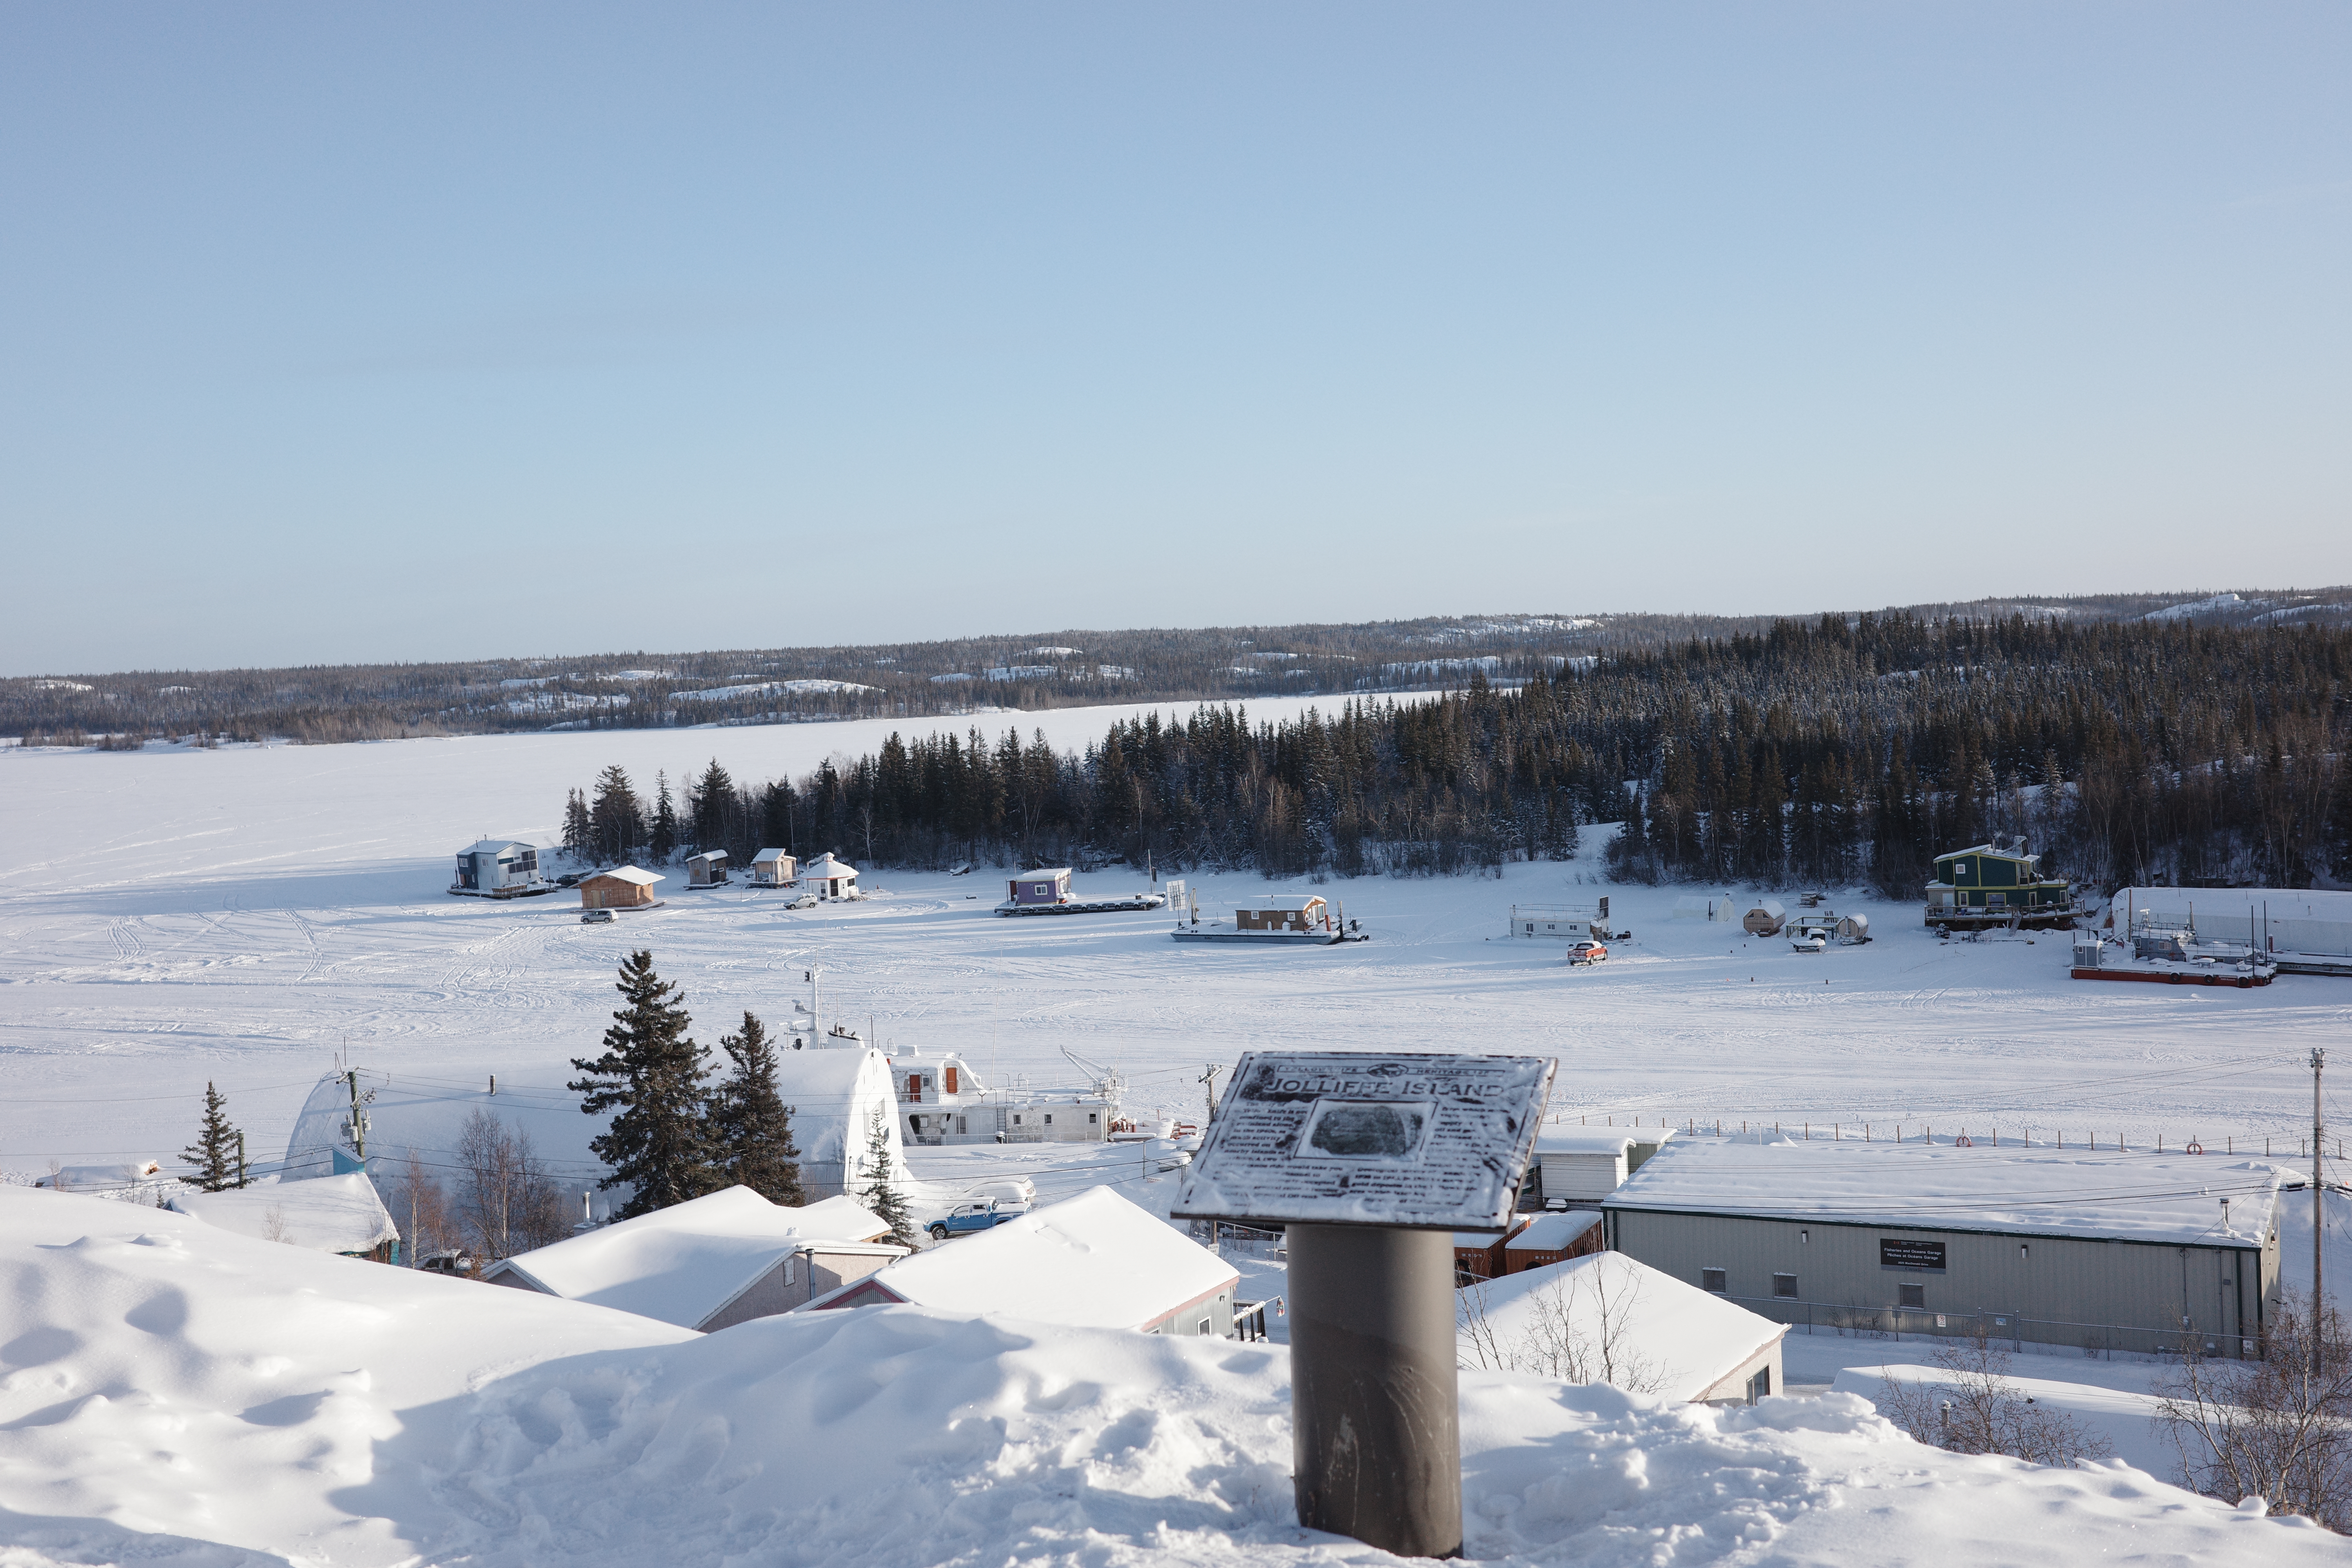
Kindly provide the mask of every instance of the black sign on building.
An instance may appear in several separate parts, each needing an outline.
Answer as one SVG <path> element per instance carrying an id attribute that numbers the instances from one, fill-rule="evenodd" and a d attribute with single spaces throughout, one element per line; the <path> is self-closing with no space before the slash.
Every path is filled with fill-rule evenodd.
<path id="1" fill-rule="evenodd" d="M 1880 1267 L 1912 1272 L 1944 1272 L 1948 1266 L 1946 1243 L 1883 1237 L 1879 1239 Z"/>

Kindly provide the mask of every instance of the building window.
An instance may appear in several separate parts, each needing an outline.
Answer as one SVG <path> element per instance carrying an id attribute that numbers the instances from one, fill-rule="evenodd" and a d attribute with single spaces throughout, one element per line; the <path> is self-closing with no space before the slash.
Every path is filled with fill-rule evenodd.
<path id="1" fill-rule="evenodd" d="M 1727 1271 L 1721 1268 L 1702 1268 L 1701 1289 L 1710 1292 L 1722 1293 L 1727 1292 Z"/>
<path id="2" fill-rule="evenodd" d="M 1911 1309 L 1925 1309 L 1925 1284 L 1906 1282 L 1899 1285 L 1899 1307 Z"/>
<path id="3" fill-rule="evenodd" d="M 1747 1386 L 1747 1403 L 1753 1406 L 1760 1398 L 1771 1395 L 1771 1375 L 1769 1366 L 1758 1371 L 1748 1381 Z"/>
<path id="4" fill-rule="evenodd" d="M 1797 1276 L 1791 1273 L 1775 1273 L 1772 1277 L 1772 1290 L 1775 1298 L 1795 1300 L 1799 1295 Z"/>
<path id="5" fill-rule="evenodd" d="M 1090 1124 L 1098 1124 L 1099 1119 L 1098 1113 L 1091 1112 L 1088 1115 L 1088 1120 Z"/>
<path id="6" fill-rule="evenodd" d="M 1053 1117 L 1052 1113 L 1045 1113 L 1044 1119 L 1045 1125 L 1050 1126 L 1053 1122 Z"/>
<path id="7" fill-rule="evenodd" d="M 2007 900 L 2006 893 L 1996 891 L 1987 894 L 1987 904 L 1991 907 L 2005 907 Z"/>
<path id="8" fill-rule="evenodd" d="M 968 1132 L 967 1117 L 959 1114 L 956 1119 L 956 1131 L 960 1135 Z"/>
<path id="9" fill-rule="evenodd" d="M 1205 1316 L 1199 1320 L 1196 1333 L 1202 1337 L 1208 1337 L 1211 1332 L 1211 1319 Z"/>

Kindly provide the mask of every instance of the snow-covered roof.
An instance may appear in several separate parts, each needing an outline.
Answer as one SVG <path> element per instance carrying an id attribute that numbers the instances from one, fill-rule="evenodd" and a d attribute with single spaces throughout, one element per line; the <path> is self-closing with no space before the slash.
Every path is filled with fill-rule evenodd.
<path id="1" fill-rule="evenodd" d="M 850 1200 L 837 1197 L 803 1209 L 778 1205 L 740 1185 L 591 1231 L 507 1259 L 490 1272 L 511 1270 L 546 1292 L 693 1329 L 706 1321 L 789 1254 L 814 1241 L 865 1241 L 887 1231 L 887 1226 Z"/>
<path id="2" fill-rule="evenodd" d="M 829 851 L 802 865 L 803 877 L 818 879 L 855 877 L 857 873 L 856 867 L 839 859 Z"/>
<path id="3" fill-rule="evenodd" d="M 2000 1147 L 1770 1138 L 1680 1139 L 1664 1146 L 1603 1202 L 1609 1209 L 1675 1211 L 1932 1229 L 1982 1230 L 2170 1243 L 2257 1245 L 2272 1223 L 2281 1171 L 2268 1161 L 2207 1154 L 2129 1152 L 2006 1145 Z M 2231 1198 L 2229 1235 L 2222 1233 L 2221 1197 Z"/>
<path id="4" fill-rule="evenodd" d="M 1048 880 L 1067 878 L 1073 874 L 1070 868 L 1048 868 L 1019 872 L 1013 879 L 1024 881 L 1031 880 Z"/>
<path id="5" fill-rule="evenodd" d="M 658 874 L 651 873 L 631 865 L 606 871 L 597 872 L 583 878 L 583 882 L 608 879 L 646 887 L 667 879 Z"/>
<path id="6" fill-rule="evenodd" d="M 1216 1255 L 1108 1187 L 1097 1188 L 898 1262 L 833 1294 L 838 1296 L 870 1281 L 909 1303 L 963 1313 L 993 1314 L 1080 1327 L 1139 1329 L 1238 1282 L 1238 1272 Z"/>
<path id="7" fill-rule="evenodd" d="M 1562 1308 L 1566 1327 L 1596 1360 L 1604 1339 L 1614 1330 L 1612 1351 L 1622 1384 L 1655 1381 L 1651 1390 L 1673 1401 L 1701 1399 L 1786 1331 L 1785 1327 L 1639 1262 L 1623 1253 L 1607 1251 L 1489 1280 L 1457 1292 L 1457 1314 L 1465 1340 L 1473 1332 L 1505 1351 L 1554 1335 Z M 1475 1314 L 1486 1320 L 1473 1330 Z"/>
<path id="8" fill-rule="evenodd" d="M 709 850 L 699 852 L 688 858 L 689 864 L 696 862 L 712 862 L 729 859 L 727 852 L 723 850 Z"/>
<path id="9" fill-rule="evenodd" d="M 1290 911 L 1306 910 L 1326 901 L 1320 895 L 1271 895 L 1265 897 L 1243 902 L 1238 907 L 1245 909 L 1268 909 Z"/>
<path id="10" fill-rule="evenodd" d="M 771 864 L 792 858 L 788 851 L 781 848 L 770 847 L 763 847 L 752 858 L 752 864 Z"/>
<path id="11" fill-rule="evenodd" d="M 1566 1248 L 1601 1221 L 1599 1210 L 1548 1211 L 1538 1215 L 1507 1243 L 1507 1250 L 1555 1251 Z"/>
<path id="12" fill-rule="evenodd" d="M 500 854 L 509 851 L 532 849 L 537 847 L 528 842 L 485 838 L 471 845 L 464 853 L 472 854 L 485 853 Z"/>
<path id="13" fill-rule="evenodd" d="M 1622 1154 L 1635 1145 L 1661 1145 L 1676 1135 L 1672 1128 L 1627 1128 L 1579 1126 L 1570 1127 L 1545 1127 L 1538 1131 L 1535 1147 L 1536 1153 Z"/>
<path id="14" fill-rule="evenodd" d="M 209 1194 L 193 1191 L 173 1194 L 170 1206 L 212 1226 L 247 1236 L 331 1253 L 360 1254 L 398 1238 L 398 1231 L 369 1177 L 362 1173 L 303 1181 L 276 1183 Z"/>
<path id="15" fill-rule="evenodd" d="M 776 1068 L 778 1093 L 791 1110 L 792 1130 L 803 1163 L 829 1164 L 848 1162 L 865 1150 L 872 1111 L 879 1107 L 895 1160 L 903 1167 L 896 1089 L 887 1057 L 862 1041 L 828 1045 L 820 1035 L 807 1048 L 779 1050 Z"/>

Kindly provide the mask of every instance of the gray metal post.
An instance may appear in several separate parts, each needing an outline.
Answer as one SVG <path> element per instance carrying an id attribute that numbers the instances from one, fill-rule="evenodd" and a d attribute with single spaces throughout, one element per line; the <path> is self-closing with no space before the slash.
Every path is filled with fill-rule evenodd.
<path id="1" fill-rule="evenodd" d="M 1456 1557 L 1463 1543 L 1453 1242 L 1447 1231 L 1292 1223 L 1286 1228 L 1294 1423 L 1295 1485 L 1298 1521 L 1307 1528 L 1345 1535 L 1401 1556 Z"/>

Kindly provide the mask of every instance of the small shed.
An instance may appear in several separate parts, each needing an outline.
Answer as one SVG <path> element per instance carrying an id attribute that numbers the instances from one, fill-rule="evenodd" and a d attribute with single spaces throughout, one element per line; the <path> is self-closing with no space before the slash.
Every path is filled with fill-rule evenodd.
<path id="1" fill-rule="evenodd" d="M 1503 1249 L 1502 1274 L 1516 1274 L 1586 1256 L 1602 1249 L 1603 1232 L 1601 1211 L 1595 1209 L 1545 1212 L 1532 1220 L 1507 1241 Z"/>
<path id="2" fill-rule="evenodd" d="M 1835 938 L 1842 943 L 1853 945 L 1870 942 L 1869 921 L 1866 914 L 1854 913 L 1840 917 L 1835 924 Z"/>
<path id="3" fill-rule="evenodd" d="M 579 882 L 583 909 L 618 909 L 652 907 L 657 903 L 652 885 L 666 879 L 631 865 L 586 876 Z"/>
<path id="4" fill-rule="evenodd" d="M 1766 898 L 1749 901 L 1740 918 L 1741 925 L 1748 933 L 1758 935 L 1774 935 L 1780 931 L 1786 921 L 1786 910 L 1779 900 Z"/>
<path id="5" fill-rule="evenodd" d="M 905 1259 L 809 1304 L 811 1311 L 906 1302 L 957 1313 L 998 1315 L 1040 1322 L 1196 1337 L 1234 1338 L 1234 1307 L 1240 1277 L 1222 1258 L 1106 1186 L 1097 1188 Z"/>
<path id="6" fill-rule="evenodd" d="M 1573 1207 L 1597 1206 L 1675 1134 L 1671 1128 L 1574 1127 L 1545 1127 L 1538 1132 L 1535 1152 L 1541 1197 L 1547 1206 L 1563 1201 Z"/>
<path id="7" fill-rule="evenodd" d="M 612 1308 L 706 1332 L 784 1311 L 906 1256 L 906 1248 L 883 1244 L 888 1226 L 853 1201 L 838 1197 L 803 1207 L 778 1205 L 740 1185 L 592 1230 L 500 1261 L 483 1272 L 484 1281 Z"/>
<path id="8" fill-rule="evenodd" d="M 1312 894 L 1269 897 L 1255 907 L 1236 907 L 1234 919 L 1235 931 L 1294 931 L 1302 933 L 1329 929 L 1328 907 L 1325 899 Z"/>
<path id="9" fill-rule="evenodd" d="M 750 876 L 752 885 L 762 887 L 781 887 L 797 879 L 796 858 L 781 848 L 763 847 L 752 858 Z"/>
<path id="10" fill-rule="evenodd" d="M 724 850 L 705 850 L 688 858 L 687 863 L 689 874 L 689 889 L 698 889 L 726 886 L 729 882 L 728 864 L 729 857 Z"/>
<path id="11" fill-rule="evenodd" d="M 1613 1365 L 1616 1385 L 1680 1402 L 1752 1404 L 1781 1388 L 1783 1325 L 1616 1252 L 1602 1251 L 1570 1261 L 1526 1270 L 1458 1294 L 1457 1321 L 1464 1364 L 1516 1366 L 1576 1381 L 1602 1381 L 1604 1359 Z"/>
<path id="12" fill-rule="evenodd" d="M 1067 868 L 1053 868 L 1024 872 L 1009 880 L 1008 902 L 1023 906 L 1050 905 L 1068 902 L 1071 870 Z"/>
<path id="13" fill-rule="evenodd" d="M 1505 1243 L 1525 1227 L 1525 1220 L 1515 1220 L 1515 1229 L 1500 1233 L 1453 1232 L 1456 1287 L 1474 1280 L 1498 1278 L 1506 1270 Z"/>
<path id="14" fill-rule="evenodd" d="M 839 898 L 855 891 L 858 870 L 829 851 L 811 860 L 801 871 L 799 879 L 802 884 L 823 898 Z"/>
<path id="15" fill-rule="evenodd" d="M 260 1239 L 380 1262 L 396 1262 L 399 1233 L 370 1178 L 362 1172 L 301 1181 L 274 1183 L 212 1193 L 188 1192 L 172 1195 L 170 1207 L 212 1226 Z"/>

